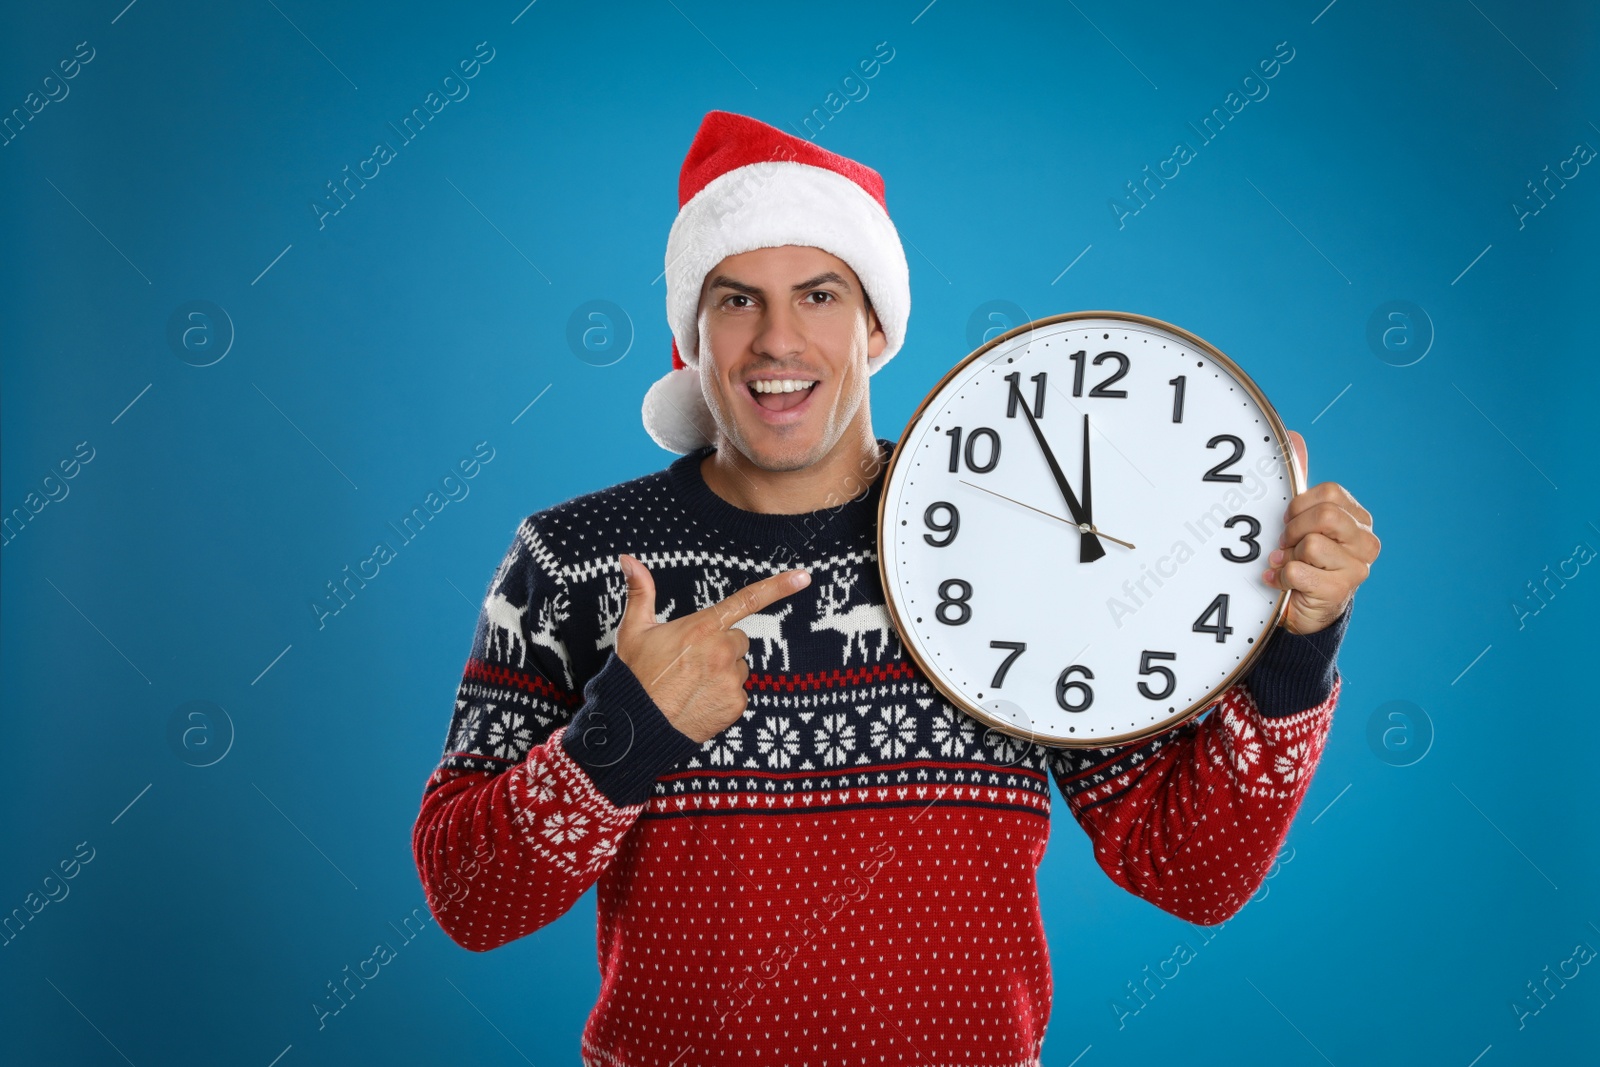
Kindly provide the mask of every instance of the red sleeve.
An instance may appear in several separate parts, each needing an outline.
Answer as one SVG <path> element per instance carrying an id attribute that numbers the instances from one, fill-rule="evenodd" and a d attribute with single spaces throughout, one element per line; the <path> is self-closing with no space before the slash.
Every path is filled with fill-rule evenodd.
<path id="1" fill-rule="evenodd" d="M 436 770 L 430 779 L 413 834 L 414 854 L 430 908 L 441 928 L 461 947 L 484 952 L 533 932 L 565 914 L 616 856 L 618 844 L 644 808 L 643 803 L 619 808 L 598 791 L 585 770 L 572 760 L 561 742 L 567 727 L 563 725 L 516 766 L 502 773 Z"/>
<path id="2" fill-rule="evenodd" d="M 611 652 L 586 680 L 561 630 L 570 617 L 568 592 L 531 518 L 524 521 L 491 581 L 458 690 L 441 761 L 428 779 L 413 830 L 413 854 L 429 906 L 442 930 L 462 947 L 482 952 L 529 934 L 563 915 L 615 859 L 621 841 L 643 811 L 656 777 L 700 746 L 671 726 L 626 665 Z"/>
<path id="3" fill-rule="evenodd" d="M 1117 748 L 1061 751 L 1052 760 L 1052 770 L 1075 818 L 1092 839 L 1097 863 L 1117 885 L 1184 920 L 1209 926 L 1230 919 L 1259 888 L 1280 849 L 1304 797 L 1326 741 L 1339 688 L 1337 679 L 1326 701 L 1296 715 L 1269 718 L 1261 714 L 1246 686 L 1231 686 L 1207 716 L 1147 742 Z"/>

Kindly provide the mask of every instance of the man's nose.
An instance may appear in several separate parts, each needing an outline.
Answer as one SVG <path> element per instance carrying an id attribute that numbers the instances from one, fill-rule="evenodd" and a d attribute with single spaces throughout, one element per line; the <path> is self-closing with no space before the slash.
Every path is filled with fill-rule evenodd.
<path id="1" fill-rule="evenodd" d="M 803 325 L 797 309 L 787 304 L 769 307 L 764 314 L 760 328 L 753 341 L 753 348 L 757 353 L 776 359 L 781 359 L 802 353 L 807 345 Z"/>

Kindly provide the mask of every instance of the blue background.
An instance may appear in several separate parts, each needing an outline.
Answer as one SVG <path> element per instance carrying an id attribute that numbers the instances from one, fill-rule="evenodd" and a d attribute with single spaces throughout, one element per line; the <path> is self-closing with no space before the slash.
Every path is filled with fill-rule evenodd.
<path id="1" fill-rule="evenodd" d="M 15 1063 L 571 1062 L 596 990 L 593 893 L 539 934 L 482 956 L 457 948 L 432 924 L 406 944 L 392 930 L 424 903 L 408 839 L 423 785 L 439 754 L 483 588 L 524 514 L 669 463 L 638 421 L 643 391 L 670 363 L 660 274 L 681 159 L 705 110 L 735 110 L 793 130 L 818 107 L 815 141 L 879 169 L 912 266 L 913 311 L 906 349 L 872 381 L 877 434 L 896 438 L 922 394 L 981 338 L 996 300 L 1032 317 L 1085 308 L 1143 312 L 1192 330 L 1244 365 L 1309 444 L 1311 481 L 1338 480 L 1373 512 L 1383 547 L 1340 658 L 1346 682 L 1330 742 L 1277 870 L 1241 915 L 1205 935 L 1110 884 L 1060 800 L 1039 884 L 1057 984 L 1045 1063 L 1433 1064 L 1595 1062 L 1600 976 L 1591 962 L 1542 1005 L 1527 987 L 1600 938 L 1592 728 L 1600 567 L 1573 557 L 1600 550 L 1594 338 L 1600 163 L 1590 163 L 1520 223 L 1514 205 L 1581 142 L 1600 149 L 1594 4 L 1433 3 L 1141 4 L 731 6 L 704 2 L 342 5 L 114 1 L 8 7 L 0 33 L 0 109 L 9 114 L 84 40 L 95 57 L 0 149 L 3 511 L 70 489 L 6 535 L 0 648 L 8 770 L 0 910 L 18 908 L 85 841 L 95 857 L 0 950 L 1 1056 Z M 495 457 L 348 605 L 319 625 L 311 605 L 484 440 Z M 494 57 L 410 144 L 390 130 L 482 42 Z M 1285 40 L 1294 57 L 1209 145 L 1191 130 Z M 310 1005 L 385 939 L 398 957 L 320 1032 Z M 1120 227 L 1111 203 L 1182 138 L 1197 155 Z M 398 152 L 336 215 L 310 207 L 381 139 Z M 835 115 L 826 99 L 885 40 L 894 57 Z M 1129 992 L 1184 939 L 1196 956 L 1142 1005 Z M 569 320 L 594 299 L 618 307 L 587 347 L 569 342 Z M 1368 342 L 1368 321 L 1391 300 L 1413 305 L 1386 347 Z M 86 440 L 94 455 L 69 481 L 43 481 Z M 1568 561 L 1566 580 L 1535 601 L 1528 587 Z M 223 309 L 191 321 L 192 300 Z"/>

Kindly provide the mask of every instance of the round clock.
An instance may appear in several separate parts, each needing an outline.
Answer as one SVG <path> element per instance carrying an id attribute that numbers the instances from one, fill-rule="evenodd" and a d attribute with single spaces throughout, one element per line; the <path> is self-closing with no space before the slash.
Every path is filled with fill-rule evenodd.
<path id="1" fill-rule="evenodd" d="M 1038 319 L 991 339 L 951 369 L 915 410 L 889 463 L 879 508 L 879 568 L 889 610 L 903 643 L 930 682 L 956 706 L 1004 733 L 1055 747 L 1105 746 L 1158 734 L 1201 712 L 1247 671 L 1283 615 L 1288 595 L 1267 585 L 1262 575 L 1284 529 L 1284 511 L 1305 482 L 1278 414 L 1255 383 L 1227 356 L 1188 331 L 1146 316 L 1088 310 Z"/>

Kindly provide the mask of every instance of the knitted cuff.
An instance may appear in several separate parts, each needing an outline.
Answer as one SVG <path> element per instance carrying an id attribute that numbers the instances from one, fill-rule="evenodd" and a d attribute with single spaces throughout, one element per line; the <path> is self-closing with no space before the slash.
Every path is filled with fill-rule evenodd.
<path id="1" fill-rule="evenodd" d="M 1353 610 L 1353 599 L 1339 618 L 1323 630 L 1307 635 L 1295 634 L 1280 626 L 1276 629 L 1245 681 L 1262 715 L 1269 718 L 1285 717 L 1313 708 L 1327 700 L 1333 689 L 1337 672 L 1335 660 Z"/>
<path id="2" fill-rule="evenodd" d="M 647 801 L 657 778 L 669 768 L 703 747 L 671 724 L 630 669 L 613 651 L 600 671 L 584 687 L 585 702 L 571 719 L 561 743 L 570 758 L 586 771 L 598 789 L 619 808 Z"/>

